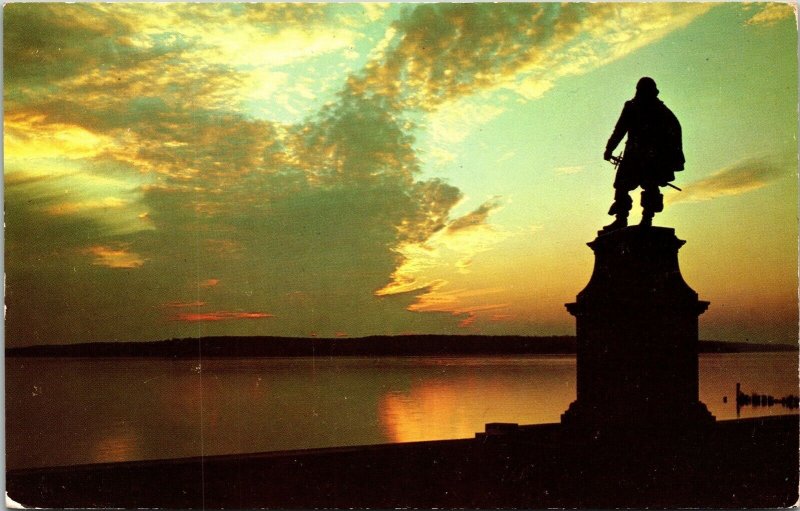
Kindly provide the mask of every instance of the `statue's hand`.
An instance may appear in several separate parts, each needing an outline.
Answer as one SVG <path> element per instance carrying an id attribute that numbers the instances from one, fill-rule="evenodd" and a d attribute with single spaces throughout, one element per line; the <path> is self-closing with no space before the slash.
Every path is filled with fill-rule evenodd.
<path id="1" fill-rule="evenodd" d="M 609 161 L 611 160 L 612 156 L 612 152 L 610 149 L 606 149 L 603 156 L 604 160 Z"/>

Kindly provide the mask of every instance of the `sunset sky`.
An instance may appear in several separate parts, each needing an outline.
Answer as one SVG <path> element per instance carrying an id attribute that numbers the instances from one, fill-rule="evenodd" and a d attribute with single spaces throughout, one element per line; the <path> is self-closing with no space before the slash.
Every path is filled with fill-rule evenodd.
<path id="1" fill-rule="evenodd" d="M 620 112 L 641 75 L 655 78 L 664 101 L 682 122 L 687 165 L 674 182 L 685 191 L 665 190 L 666 210 L 654 220 L 688 241 L 679 254 L 684 278 L 711 306 L 701 318 L 701 338 L 777 342 L 797 341 L 797 29 L 793 7 L 775 3 L 506 4 L 9 4 L 4 7 L 4 113 L 6 346 L 110 340 L 147 340 L 205 335 L 353 336 L 412 333 L 549 335 L 574 333 L 574 320 L 564 308 L 589 280 L 594 255 L 586 245 L 608 221 L 614 168 L 602 160 L 603 149 Z M 637 190 L 632 222 L 640 218 Z"/>

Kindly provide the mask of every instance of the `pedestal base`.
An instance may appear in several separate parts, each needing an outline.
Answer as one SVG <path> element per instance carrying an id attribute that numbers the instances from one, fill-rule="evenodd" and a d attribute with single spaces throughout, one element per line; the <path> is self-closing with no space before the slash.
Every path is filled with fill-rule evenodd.
<path id="1" fill-rule="evenodd" d="M 701 300 L 682 278 L 678 263 L 678 250 L 685 243 L 675 236 L 673 229 L 657 227 L 646 228 L 628 227 L 599 237 L 589 244 L 595 254 L 595 265 L 590 281 L 574 302 L 565 305 L 576 318 L 577 356 L 577 399 L 562 416 L 564 427 L 590 437 L 618 435 L 647 439 L 652 435 L 683 436 L 686 432 L 700 431 L 716 421 L 698 397 L 698 317 L 710 304 Z"/>
<path id="2" fill-rule="evenodd" d="M 596 439 L 623 438 L 659 439 L 697 436 L 712 428 L 716 419 L 708 410 L 705 404 L 699 402 L 676 406 L 665 406 L 655 402 L 637 405 L 620 406 L 619 402 L 611 406 L 595 407 L 582 404 L 575 400 L 561 416 L 561 423 L 574 437 Z"/>

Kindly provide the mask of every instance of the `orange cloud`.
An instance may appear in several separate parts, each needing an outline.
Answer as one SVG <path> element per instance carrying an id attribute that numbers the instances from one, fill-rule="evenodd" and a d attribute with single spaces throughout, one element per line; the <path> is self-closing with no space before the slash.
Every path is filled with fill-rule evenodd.
<path id="1" fill-rule="evenodd" d="M 442 312 L 463 317 L 457 325 L 461 328 L 467 328 L 472 326 L 479 317 L 490 311 L 500 311 L 491 316 L 493 322 L 495 317 L 506 317 L 502 311 L 509 307 L 510 303 L 486 303 L 485 295 L 498 293 L 504 291 L 500 288 L 467 290 L 443 291 L 437 289 L 446 285 L 446 283 L 441 283 L 431 288 L 428 292 L 417 297 L 417 302 L 410 305 L 407 310 L 414 312 Z M 481 303 L 473 303 L 477 301 Z"/>
<path id="2" fill-rule="evenodd" d="M 113 268 L 129 269 L 138 268 L 144 265 L 145 260 L 139 255 L 135 253 L 129 252 L 123 248 L 113 248 L 105 246 L 98 245 L 87 248 L 84 252 L 94 256 L 93 265 L 102 266 Z"/>
<path id="3" fill-rule="evenodd" d="M 459 322 L 458 327 L 462 328 L 466 328 L 471 327 L 477 318 L 476 314 L 474 313 L 468 313 L 467 317 L 461 321 Z"/>
<path id="4" fill-rule="evenodd" d="M 508 321 L 514 319 L 514 315 L 512 314 L 494 314 L 490 317 L 490 321 L 495 322 L 501 322 Z"/>
<path id="5" fill-rule="evenodd" d="M 223 311 L 215 311 L 213 312 L 191 313 L 182 313 L 178 314 L 172 318 L 173 321 L 190 322 L 209 322 L 248 319 L 261 319 L 273 317 L 271 314 L 260 312 L 245 312 Z"/>
<path id="6" fill-rule="evenodd" d="M 211 278 L 206 280 L 199 283 L 199 287 L 209 288 L 210 287 L 215 287 L 219 284 L 220 280 L 215 278 Z"/>

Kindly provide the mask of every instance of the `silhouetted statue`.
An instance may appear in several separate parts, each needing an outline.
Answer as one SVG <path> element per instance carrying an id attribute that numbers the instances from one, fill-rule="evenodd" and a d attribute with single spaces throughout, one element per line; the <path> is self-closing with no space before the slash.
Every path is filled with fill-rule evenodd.
<path id="1" fill-rule="evenodd" d="M 681 126 L 674 114 L 657 98 L 659 91 L 654 80 L 645 76 L 637 82 L 635 97 L 625 103 L 623 110 L 605 149 L 604 160 L 614 161 L 612 153 L 627 133 L 627 139 L 624 154 L 618 166 L 614 184 L 615 192 L 614 201 L 608 215 L 616 215 L 616 220 L 601 231 L 605 233 L 627 226 L 627 218 L 633 202 L 628 193 L 642 186 L 641 201 L 643 213 L 640 225 L 650 227 L 654 214 L 663 210 L 663 197 L 659 188 L 674 180 L 674 172 L 683 170 L 685 161 L 682 149 Z"/>
<path id="2" fill-rule="evenodd" d="M 567 309 L 576 319 L 576 399 L 562 416 L 562 423 L 579 434 L 599 438 L 605 435 L 626 437 L 630 441 L 661 436 L 689 435 L 706 430 L 716 420 L 699 398 L 699 317 L 709 307 L 685 281 L 680 272 L 678 253 L 685 241 L 678 239 L 672 228 L 650 227 L 645 229 L 619 229 L 599 236 L 589 244 L 595 255 L 594 269 L 587 285 L 577 296 L 575 302 L 566 304 Z"/>

